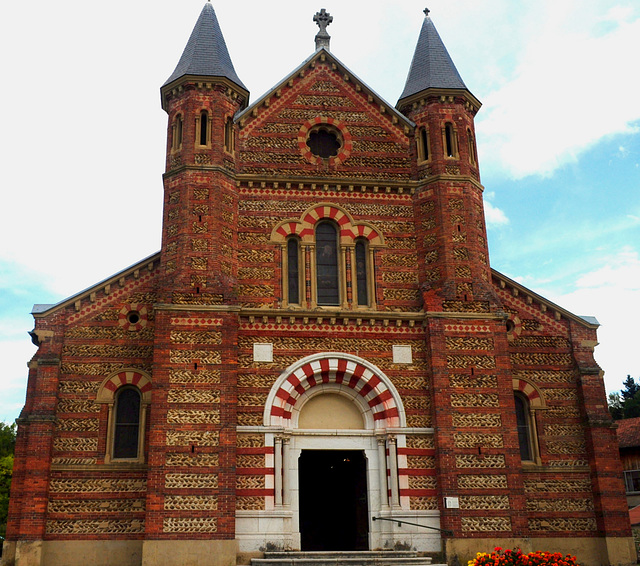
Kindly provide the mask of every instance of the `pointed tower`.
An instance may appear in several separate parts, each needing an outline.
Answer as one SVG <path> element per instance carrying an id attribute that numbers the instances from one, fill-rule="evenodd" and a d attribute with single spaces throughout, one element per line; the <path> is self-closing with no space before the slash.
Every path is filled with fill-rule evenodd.
<path id="1" fill-rule="evenodd" d="M 236 112 L 247 105 L 248 91 L 236 73 L 213 7 L 208 1 L 204 6 L 177 66 L 161 89 L 162 106 L 169 116 L 168 125 L 163 228 L 162 261 L 167 283 L 164 298 L 166 302 L 225 303 L 231 300 L 235 278 L 235 268 L 231 248 L 237 202 L 232 175 L 235 169 L 235 130 L 233 119 Z"/>
<path id="2" fill-rule="evenodd" d="M 484 301 L 493 299 L 489 290 L 490 273 L 482 199 L 483 188 L 480 184 L 475 138 L 474 118 L 481 104 L 465 86 L 427 11 L 404 90 L 396 107 L 415 123 L 416 175 L 421 184 L 416 214 L 421 220 L 418 225 L 422 250 L 421 257 L 424 261 L 421 284 L 427 301 L 434 301 L 434 293 L 443 301 Z M 426 305 L 427 310 L 439 310 L 437 302 Z"/>
<path id="3" fill-rule="evenodd" d="M 155 307 L 154 384 L 150 422 L 145 534 L 143 564 L 160 564 L 158 556 L 169 552 L 203 562 L 216 555 L 221 562 L 235 562 L 236 398 L 237 365 L 234 354 L 238 338 L 238 317 L 235 303 L 238 200 L 235 178 L 235 114 L 247 105 L 248 92 L 234 70 L 213 6 L 206 2 L 175 70 L 161 89 L 162 107 L 168 114 L 168 128 L 159 299 Z M 177 542 L 177 533 L 187 533 Z"/>
<path id="4" fill-rule="evenodd" d="M 406 84 L 396 107 L 414 122 L 415 179 L 419 181 L 414 200 L 420 282 L 426 316 L 427 346 L 431 360 L 432 420 L 436 435 L 436 455 L 439 497 L 445 504 L 441 511 L 441 527 L 451 531 L 446 550 L 452 555 L 459 552 L 458 542 L 463 540 L 482 513 L 466 503 L 477 493 L 477 485 L 469 485 L 469 467 L 477 467 L 480 473 L 494 461 L 519 463 L 511 366 L 505 313 L 491 283 L 483 205 L 476 150 L 474 120 L 480 104 L 463 82 L 426 9 L 425 17 Z M 494 485 L 496 498 L 510 498 L 512 508 L 504 510 L 498 531 L 504 530 L 504 536 L 521 536 L 527 532 L 527 525 L 518 509 L 524 499 L 522 469 L 515 464 L 508 479 Z M 502 415 L 492 426 L 490 434 L 478 433 L 488 417 L 465 408 L 458 411 L 457 407 L 501 407 Z"/>

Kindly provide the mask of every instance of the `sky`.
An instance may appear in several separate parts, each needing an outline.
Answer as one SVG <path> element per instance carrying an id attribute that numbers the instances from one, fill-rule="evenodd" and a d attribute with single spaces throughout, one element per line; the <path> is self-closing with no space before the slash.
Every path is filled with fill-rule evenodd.
<path id="1" fill-rule="evenodd" d="M 640 119 L 638 57 L 640 53 L 640 3 L 636 0 L 456 0 L 428 0 L 431 17 L 468 88 L 484 104 L 475 121 L 485 202 L 491 263 L 495 269 L 576 314 L 595 316 L 601 324 L 595 356 L 604 372 L 608 392 L 619 390 L 627 374 L 640 379 Z M 34 303 L 56 303 L 160 250 L 162 193 L 167 118 L 160 106 L 159 89 L 175 67 L 203 5 L 204 0 L 95 2 L 60 0 L 56 2 L 5 2 L 0 9 L 0 67 L 4 74 L 0 105 L 4 110 L 0 140 L 0 335 L 0 421 L 13 422 L 24 403 L 28 361 L 36 351 L 27 334 L 34 326 L 30 312 Z M 237 73 L 256 100 L 312 54 L 317 30 L 312 17 L 323 6 L 333 16 L 331 50 L 351 71 L 393 105 L 402 91 L 422 22 L 424 4 L 415 0 L 320 3 L 303 0 L 223 2 L 212 1 Z"/>

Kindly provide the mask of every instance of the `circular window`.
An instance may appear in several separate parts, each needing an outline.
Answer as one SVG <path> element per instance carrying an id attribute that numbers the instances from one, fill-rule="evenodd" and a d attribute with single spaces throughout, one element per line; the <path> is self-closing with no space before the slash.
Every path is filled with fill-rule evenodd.
<path id="1" fill-rule="evenodd" d="M 320 125 L 310 130 L 306 142 L 312 154 L 323 159 L 328 159 L 337 156 L 342 146 L 341 136 L 338 130 L 326 125 Z"/>
<path id="2" fill-rule="evenodd" d="M 138 312 L 136 311 L 128 312 L 127 319 L 130 324 L 137 324 L 140 320 L 140 316 Z"/>
<path id="3" fill-rule="evenodd" d="M 138 331 L 147 326 L 149 317 L 147 306 L 140 304 L 125 304 L 121 309 L 118 315 L 118 319 L 119 325 L 128 331 Z"/>
<path id="4" fill-rule="evenodd" d="M 334 166 L 344 163 L 349 157 L 353 148 L 353 144 L 351 135 L 343 123 L 331 117 L 318 116 L 302 124 L 298 134 L 298 146 L 303 157 L 313 164 L 323 166 Z"/>

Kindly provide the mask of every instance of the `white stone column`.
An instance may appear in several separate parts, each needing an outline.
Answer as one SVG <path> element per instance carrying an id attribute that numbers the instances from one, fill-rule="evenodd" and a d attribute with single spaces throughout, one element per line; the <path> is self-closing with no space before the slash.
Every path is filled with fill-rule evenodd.
<path id="1" fill-rule="evenodd" d="M 274 437 L 274 467 L 275 505 L 277 507 L 281 507 L 283 502 L 282 497 L 282 437 Z"/>
<path id="2" fill-rule="evenodd" d="M 391 507 L 400 507 L 399 493 L 398 472 L 397 451 L 396 436 L 389 436 L 388 440 L 389 450 L 389 459 L 391 491 Z"/>
<path id="3" fill-rule="evenodd" d="M 387 473 L 386 443 L 386 439 L 383 437 L 378 437 L 377 440 L 378 445 L 379 471 L 380 493 L 380 501 L 381 507 L 388 507 L 389 503 Z"/>
<path id="4" fill-rule="evenodd" d="M 282 438 L 283 462 L 283 505 L 288 506 L 290 505 L 291 489 L 291 472 L 292 468 L 290 460 L 291 456 L 290 447 L 290 437 L 286 436 Z"/>

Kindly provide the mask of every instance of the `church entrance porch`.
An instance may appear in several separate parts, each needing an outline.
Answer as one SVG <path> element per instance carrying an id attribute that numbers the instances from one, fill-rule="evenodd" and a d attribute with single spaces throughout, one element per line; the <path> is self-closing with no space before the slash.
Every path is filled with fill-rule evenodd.
<path id="1" fill-rule="evenodd" d="M 331 551 L 368 550 L 368 511 L 366 469 L 366 463 L 363 451 L 345 450 L 303 450 L 299 459 L 300 521 L 300 529 L 302 550 L 311 551 Z"/>

